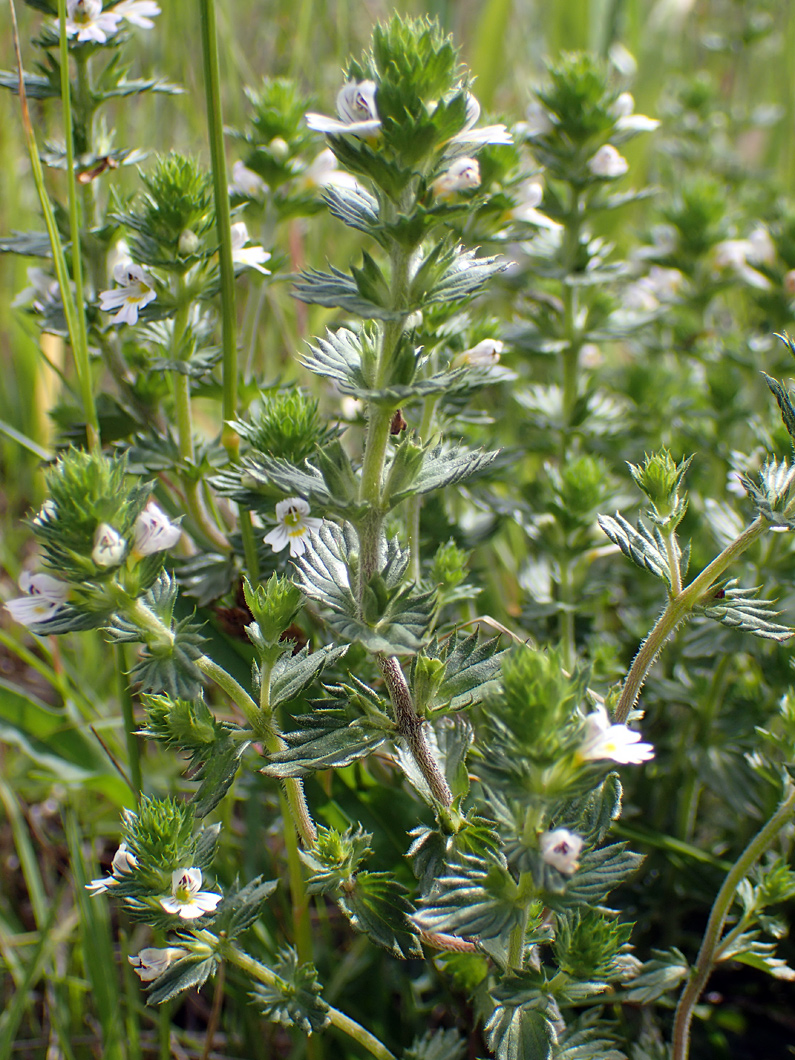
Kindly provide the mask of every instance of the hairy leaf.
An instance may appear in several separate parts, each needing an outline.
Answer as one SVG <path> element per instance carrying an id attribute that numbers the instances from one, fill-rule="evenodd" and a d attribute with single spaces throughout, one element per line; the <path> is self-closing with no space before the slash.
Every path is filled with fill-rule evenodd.
<path id="1" fill-rule="evenodd" d="M 348 645 L 321 647 L 310 655 L 308 644 L 295 655 L 286 653 L 279 658 L 274 666 L 271 677 L 270 694 L 270 701 L 273 708 L 286 704 L 297 698 L 321 674 L 325 667 L 335 662 L 347 653 Z"/>
<path id="2" fill-rule="evenodd" d="M 774 610 L 775 601 L 768 601 L 756 597 L 761 587 L 748 588 L 744 589 L 739 587 L 735 578 L 716 588 L 716 595 L 709 604 L 698 606 L 695 611 L 715 620 L 731 628 L 736 628 L 744 632 L 749 632 L 758 637 L 782 642 L 791 638 L 794 632 L 792 628 L 770 620 L 781 612 Z"/>
<path id="3" fill-rule="evenodd" d="M 620 548 L 624 554 L 640 567 L 647 570 L 670 586 L 670 571 L 665 546 L 661 533 L 657 527 L 652 531 L 647 528 L 643 522 L 639 520 L 639 529 L 635 529 L 619 512 L 614 517 L 599 515 L 598 520 L 600 526 L 609 539 Z"/>
<path id="4" fill-rule="evenodd" d="M 396 956 L 406 958 L 417 958 L 423 956 L 416 930 L 410 919 L 415 910 L 406 896 L 406 890 L 391 874 L 383 872 L 359 872 L 350 885 L 343 888 L 339 898 L 340 905 L 353 926 L 366 934 L 379 945 L 387 949 Z"/>
<path id="5" fill-rule="evenodd" d="M 253 991 L 249 996 L 268 1020 L 287 1026 L 295 1026 L 307 1034 L 321 1030 L 329 1024 L 328 1005 L 321 997 L 322 988 L 316 968 L 309 962 L 299 963 L 297 952 L 290 946 L 281 951 L 273 969 L 279 980 L 271 986 L 255 981 Z"/>
<path id="6" fill-rule="evenodd" d="M 200 988 L 214 972 L 218 962 L 215 956 L 207 958 L 197 954 L 182 959 L 169 967 L 154 983 L 147 998 L 147 1005 L 157 1005 L 169 1001 L 185 990 Z"/>

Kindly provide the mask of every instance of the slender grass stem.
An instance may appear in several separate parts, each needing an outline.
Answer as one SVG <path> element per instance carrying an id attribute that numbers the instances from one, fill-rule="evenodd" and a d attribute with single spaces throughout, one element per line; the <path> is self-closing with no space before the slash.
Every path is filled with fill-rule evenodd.
<path id="1" fill-rule="evenodd" d="M 222 441 L 232 459 L 239 452 L 239 437 L 228 424 L 236 416 L 238 395 L 238 370 L 235 298 L 235 278 L 232 254 L 231 225 L 222 114 L 215 0 L 200 0 L 202 47 L 207 106 L 208 132 L 212 164 L 216 222 L 219 244 L 219 259 L 221 290 L 223 390 L 222 414 L 223 418 Z"/>
<path id="2" fill-rule="evenodd" d="M 713 905 L 696 963 L 690 978 L 680 998 L 675 1015 L 672 1054 L 672 1060 L 687 1060 L 689 1053 L 690 1028 L 694 1008 L 712 971 L 720 943 L 720 937 L 738 887 L 757 861 L 775 841 L 782 829 L 795 814 L 795 788 L 791 788 L 776 812 L 751 841 L 740 856 L 724 880 Z"/>
<path id="3" fill-rule="evenodd" d="M 140 757 L 140 742 L 135 733 L 136 725 L 133 710 L 133 703 L 127 678 L 128 668 L 126 662 L 123 644 L 116 644 L 115 649 L 116 667 L 119 684 L 119 695 L 125 732 L 125 736 L 128 758 L 130 777 L 136 799 L 139 802 L 142 789 L 142 777 Z"/>
<path id="4" fill-rule="evenodd" d="M 42 166 L 28 108 L 15 8 L 14 3 L 10 0 L 10 6 L 15 53 L 18 69 L 18 90 L 23 130 L 34 179 L 51 247 L 53 262 L 61 293 L 64 312 L 71 343 L 76 359 L 76 366 L 85 415 L 88 447 L 93 452 L 98 452 L 101 446 L 98 420 L 93 396 L 86 344 L 81 347 L 78 314 L 71 288 L 69 275 L 54 213 L 46 188 Z M 61 11 L 60 19 L 62 44 L 65 39 L 65 0 L 59 0 Z"/>

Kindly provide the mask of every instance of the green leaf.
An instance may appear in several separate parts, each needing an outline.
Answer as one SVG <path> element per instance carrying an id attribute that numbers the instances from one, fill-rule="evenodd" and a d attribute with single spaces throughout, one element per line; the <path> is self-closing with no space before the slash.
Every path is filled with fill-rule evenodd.
<path id="1" fill-rule="evenodd" d="M 13 253 L 25 256 L 48 258 L 52 256 L 49 237 L 46 233 L 28 232 L 23 233 L 15 232 L 12 236 L 0 239 L 0 253 Z"/>
<path id="2" fill-rule="evenodd" d="M 329 1024 L 328 1005 L 321 997 L 322 988 L 316 968 L 309 962 L 300 963 L 296 952 L 291 946 L 282 949 L 273 970 L 278 977 L 278 983 L 269 985 L 259 982 L 254 982 L 254 990 L 249 996 L 267 1019 L 285 1026 L 295 1026 L 308 1035 L 315 1031 L 319 1031 Z"/>
<path id="3" fill-rule="evenodd" d="M 318 677 L 326 667 L 344 656 L 348 649 L 348 645 L 323 647 L 310 654 L 308 644 L 295 655 L 285 654 L 278 659 L 272 671 L 270 689 L 270 702 L 274 709 L 295 699 Z"/>
<path id="4" fill-rule="evenodd" d="M 393 538 L 388 544 L 384 566 L 370 577 L 364 587 L 363 600 L 364 621 L 358 617 L 359 608 L 353 592 L 356 576 L 353 561 L 358 564 L 358 539 L 353 528 L 347 522 L 343 528 L 325 521 L 319 531 L 312 536 L 303 555 L 297 559 L 298 584 L 309 598 L 317 600 L 330 609 L 329 623 L 347 640 L 358 640 L 369 652 L 395 655 L 413 653 L 419 649 L 434 612 L 435 592 L 417 592 L 412 584 L 403 582 L 409 556 Z"/>
<path id="5" fill-rule="evenodd" d="M 445 676 L 434 698 L 434 709 L 456 710 L 479 703 L 494 689 L 499 676 L 504 652 L 498 650 L 498 638 L 480 642 L 477 632 L 465 637 L 455 630 L 447 640 L 441 656 L 445 662 Z"/>
<path id="6" fill-rule="evenodd" d="M 459 716 L 452 719 L 440 719 L 433 728 L 427 724 L 424 729 L 431 753 L 434 759 L 441 767 L 455 799 L 467 795 L 469 788 L 469 779 L 466 764 L 466 757 L 474 741 L 474 732 L 469 722 Z M 405 747 L 399 746 L 397 758 L 404 773 L 412 785 L 431 807 L 435 806 L 436 801 L 413 755 Z"/>
<path id="7" fill-rule="evenodd" d="M 351 720 L 351 711 L 345 708 L 326 708 L 301 717 L 306 727 L 298 731 L 284 734 L 288 747 L 269 755 L 267 765 L 260 770 L 263 774 L 281 779 L 289 777 L 302 777 L 318 770 L 342 767 L 367 756 L 389 737 L 393 724 L 385 714 L 381 723 L 365 716 Z"/>
<path id="8" fill-rule="evenodd" d="M 172 999 L 184 991 L 192 988 L 199 989 L 214 972 L 218 961 L 214 955 L 208 958 L 198 954 L 192 954 L 171 965 L 152 985 L 147 1001 L 148 1005 L 160 1005 Z"/>
<path id="9" fill-rule="evenodd" d="M 739 588 L 736 578 L 731 580 L 715 587 L 715 596 L 709 604 L 696 607 L 695 612 L 720 622 L 728 627 L 751 633 L 758 637 L 782 642 L 791 638 L 795 632 L 792 628 L 769 620 L 781 612 L 773 610 L 776 601 L 761 600 L 756 596 L 762 587 L 746 588 Z"/>
<path id="10" fill-rule="evenodd" d="M 653 1002 L 671 990 L 678 989 L 683 980 L 689 974 L 689 964 L 681 952 L 675 947 L 667 951 L 652 950 L 652 958 L 642 965 L 637 976 L 633 977 L 625 986 L 627 999 L 631 1003 L 644 1005 Z"/>
<path id="11" fill-rule="evenodd" d="M 546 897 L 548 904 L 554 909 L 564 909 L 573 905 L 596 905 L 602 902 L 611 891 L 635 872 L 643 860 L 642 856 L 627 850 L 627 843 L 618 843 L 588 851 L 582 856 L 579 869 L 570 879 L 563 895 L 548 893 Z"/>
<path id="12" fill-rule="evenodd" d="M 484 1027 L 487 1043 L 498 1060 L 551 1060 L 557 1039 L 553 1024 L 539 1006 L 547 1000 L 540 995 L 536 1004 L 498 1004 Z M 510 979 L 501 992 L 508 993 L 510 989 Z"/>
<path id="13" fill-rule="evenodd" d="M 331 214 L 347 225 L 377 239 L 381 242 L 383 238 L 379 230 L 381 226 L 379 217 L 377 200 L 360 187 L 352 188 L 329 185 L 324 189 L 323 196 Z"/>
<path id="14" fill-rule="evenodd" d="M 454 1029 L 428 1031 L 421 1037 L 416 1037 L 412 1045 L 404 1051 L 403 1060 L 462 1060 L 467 1048 L 467 1041 Z"/>
<path id="15" fill-rule="evenodd" d="M 437 882 L 437 887 L 422 903 L 413 920 L 422 931 L 456 935 L 460 937 L 490 939 L 506 935 L 522 920 L 522 909 L 516 900 L 516 885 L 501 857 L 469 854 L 462 854 L 457 863 L 451 864 Z"/>
<path id="16" fill-rule="evenodd" d="M 367 934 L 372 940 L 398 957 L 409 958 L 423 957 L 416 930 L 410 920 L 414 910 L 406 895 L 406 889 L 388 873 L 359 872 L 352 880 L 348 886 L 344 886 L 338 900 L 343 911 L 356 929 Z"/>
<path id="17" fill-rule="evenodd" d="M 214 933 L 224 932 L 228 939 L 234 939 L 255 923 L 263 914 L 268 900 L 278 886 L 279 880 L 263 881 L 262 877 L 258 876 L 241 889 L 237 889 L 237 885 L 226 893 L 222 902 L 219 906 L 213 924 Z"/>
<path id="18" fill-rule="evenodd" d="M 439 442 L 433 449 L 426 447 L 421 464 L 412 479 L 401 489 L 388 495 L 388 503 L 391 508 L 408 496 L 431 492 L 452 485 L 480 472 L 491 464 L 499 454 L 496 452 L 470 451 L 457 446 L 448 448 Z"/>
<path id="19" fill-rule="evenodd" d="M 366 401 L 393 407 L 407 404 L 409 401 L 448 391 L 453 385 L 465 379 L 468 369 L 464 367 L 452 371 L 440 372 L 423 379 L 413 379 L 406 383 L 394 382 L 382 387 L 375 387 L 373 378 L 368 368 L 372 356 L 368 337 L 340 327 L 336 332 L 328 332 L 326 339 L 316 339 L 316 345 L 310 347 L 310 355 L 302 358 L 302 364 L 313 373 L 335 380 L 342 393 Z"/>
<path id="20" fill-rule="evenodd" d="M 670 573 L 665 544 L 661 534 L 656 526 L 652 532 L 640 519 L 638 531 L 619 513 L 614 517 L 599 515 L 598 520 L 600 526 L 609 539 L 620 548 L 623 553 L 641 568 L 647 570 L 670 587 Z"/>
<path id="21" fill-rule="evenodd" d="M 357 281 L 330 265 L 330 272 L 325 273 L 314 269 L 308 270 L 301 274 L 301 279 L 294 284 L 293 291 L 294 297 L 303 302 L 342 309 L 367 319 L 398 320 L 410 313 L 410 308 L 389 309 L 361 295 Z"/>

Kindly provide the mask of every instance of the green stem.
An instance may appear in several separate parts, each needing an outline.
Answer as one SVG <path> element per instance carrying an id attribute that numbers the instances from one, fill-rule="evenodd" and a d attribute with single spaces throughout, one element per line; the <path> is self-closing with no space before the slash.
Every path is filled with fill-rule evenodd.
<path id="1" fill-rule="evenodd" d="M 88 347 L 82 267 L 80 229 L 74 156 L 74 135 L 71 102 L 71 84 L 69 74 L 69 55 L 66 31 L 66 0 L 58 0 L 60 53 L 61 92 L 66 153 L 66 171 L 72 264 L 72 278 L 75 286 L 74 331 L 70 324 L 70 337 L 86 421 L 86 431 L 88 447 L 91 452 L 99 452 L 101 448 L 98 419 L 94 402 Z M 63 300 L 66 309 L 66 295 L 64 291 Z"/>
<path id="2" fill-rule="evenodd" d="M 761 536 L 768 524 L 762 516 L 758 516 L 750 526 L 723 550 L 693 581 L 677 595 L 671 598 L 667 606 L 637 653 L 625 681 L 615 713 L 615 720 L 620 723 L 625 721 L 637 700 L 646 677 L 663 646 L 677 626 L 689 615 L 693 608 L 715 583 L 729 566 Z"/>
<path id="3" fill-rule="evenodd" d="M 795 812 L 795 788 L 792 788 L 773 816 L 749 843 L 728 874 L 714 902 L 696 963 L 690 978 L 680 998 L 676 1011 L 673 1036 L 672 1060 L 687 1060 L 689 1053 L 690 1027 L 694 1008 L 712 971 L 723 928 L 738 887 L 754 865 L 776 839 Z"/>
<path id="4" fill-rule="evenodd" d="M 338 1010 L 330 1007 L 327 1014 L 331 1025 L 349 1036 L 378 1060 L 395 1060 L 394 1056 L 376 1037 L 355 1021 Z M 224 948 L 226 957 L 249 975 L 268 986 L 284 990 L 288 985 L 276 974 L 230 942 Z M 212 942 L 217 941 L 211 936 Z"/>
<path id="5" fill-rule="evenodd" d="M 200 6 L 204 77 L 206 89 L 208 130 L 212 164 L 216 220 L 219 245 L 223 364 L 223 396 L 222 411 L 224 423 L 222 434 L 223 444 L 233 459 L 237 454 L 239 449 L 239 436 L 227 424 L 235 418 L 237 412 L 238 380 L 235 299 L 235 278 L 232 254 L 231 225 L 223 130 L 220 83 L 220 69 L 217 38 L 215 0 L 199 0 Z"/>
<path id="6" fill-rule="evenodd" d="M 140 758 L 140 743 L 139 738 L 136 734 L 136 726 L 133 709 L 133 702 L 127 677 L 128 671 L 125 656 L 124 645 L 120 643 L 115 646 L 116 665 L 119 682 L 119 695 L 125 732 L 125 738 L 128 755 L 130 776 L 137 802 L 139 801 L 142 790 L 142 778 Z"/>
<path id="7" fill-rule="evenodd" d="M 414 495 L 407 501 L 407 526 L 410 554 L 409 576 L 418 584 L 421 574 L 420 537 L 420 518 L 422 503 L 421 495 Z M 438 402 L 438 396 L 428 396 L 423 403 L 423 413 L 418 432 L 420 442 L 427 442 L 432 432 L 434 415 Z"/>
<path id="8" fill-rule="evenodd" d="M 183 463 L 192 467 L 195 460 L 190 389 L 190 377 L 187 372 L 173 371 L 173 390 L 179 455 Z M 200 533 L 210 545 L 225 554 L 230 548 L 227 538 L 210 519 L 202 497 L 200 483 L 186 470 L 181 476 L 188 511 Z M 172 356 L 175 362 L 183 360 L 182 353 L 184 339 L 188 324 L 190 308 L 190 297 L 186 288 L 184 276 L 179 275 L 176 282 L 176 311 L 174 319 L 172 343 Z"/>
<path id="9" fill-rule="evenodd" d="M 533 893 L 533 884 L 532 873 L 524 872 L 519 875 L 518 885 L 519 899 L 524 899 L 521 909 L 520 919 L 511 932 L 509 940 L 508 963 L 509 968 L 521 971 L 524 965 L 524 946 L 530 909 L 530 903 Z"/>

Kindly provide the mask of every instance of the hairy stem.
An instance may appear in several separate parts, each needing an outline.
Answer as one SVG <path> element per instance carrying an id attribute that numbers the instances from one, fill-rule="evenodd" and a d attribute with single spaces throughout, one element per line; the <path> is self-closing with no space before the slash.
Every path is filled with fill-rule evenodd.
<path id="1" fill-rule="evenodd" d="M 441 806 L 446 808 L 451 806 L 453 800 L 451 790 L 430 749 L 423 730 L 423 721 L 415 712 L 410 691 L 401 667 L 397 659 L 393 657 L 378 656 L 378 664 L 384 676 L 393 706 L 397 728 L 400 735 L 405 741 L 416 763 L 427 783 L 434 797 Z"/>
<path id="2" fill-rule="evenodd" d="M 790 788 L 789 792 L 777 811 L 750 842 L 731 869 L 719 891 L 712 908 L 695 967 L 678 1003 L 674 1026 L 672 1060 L 688 1060 L 690 1028 L 694 1008 L 713 969 L 722 931 L 738 887 L 754 865 L 780 834 L 781 830 L 795 813 L 795 788 Z"/>
<path id="3" fill-rule="evenodd" d="M 639 650 L 626 677 L 615 713 L 615 720 L 620 723 L 625 721 L 637 700 L 646 677 L 663 646 L 677 626 L 688 616 L 699 601 L 710 589 L 736 558 L 749 548 L 765 530 L 768 524 L 761 515 L 756 520 L 720 553 L 691 583 L 672 598 Z"/>
<path id="4" fill-rule="evenodd" d="M 413 495 L 407 502 L 407 525 L 410 554 L 409 576 L 418 583 L 421 575 L 420 538 L 420 517 L 422 505 L 422 495 Z M 437 395 L 426 397 L 423 403 L 423 414 L 418 432 L 420 441 L 426 444 L 433 430 L 434 414 L 439 400 Z"/>

